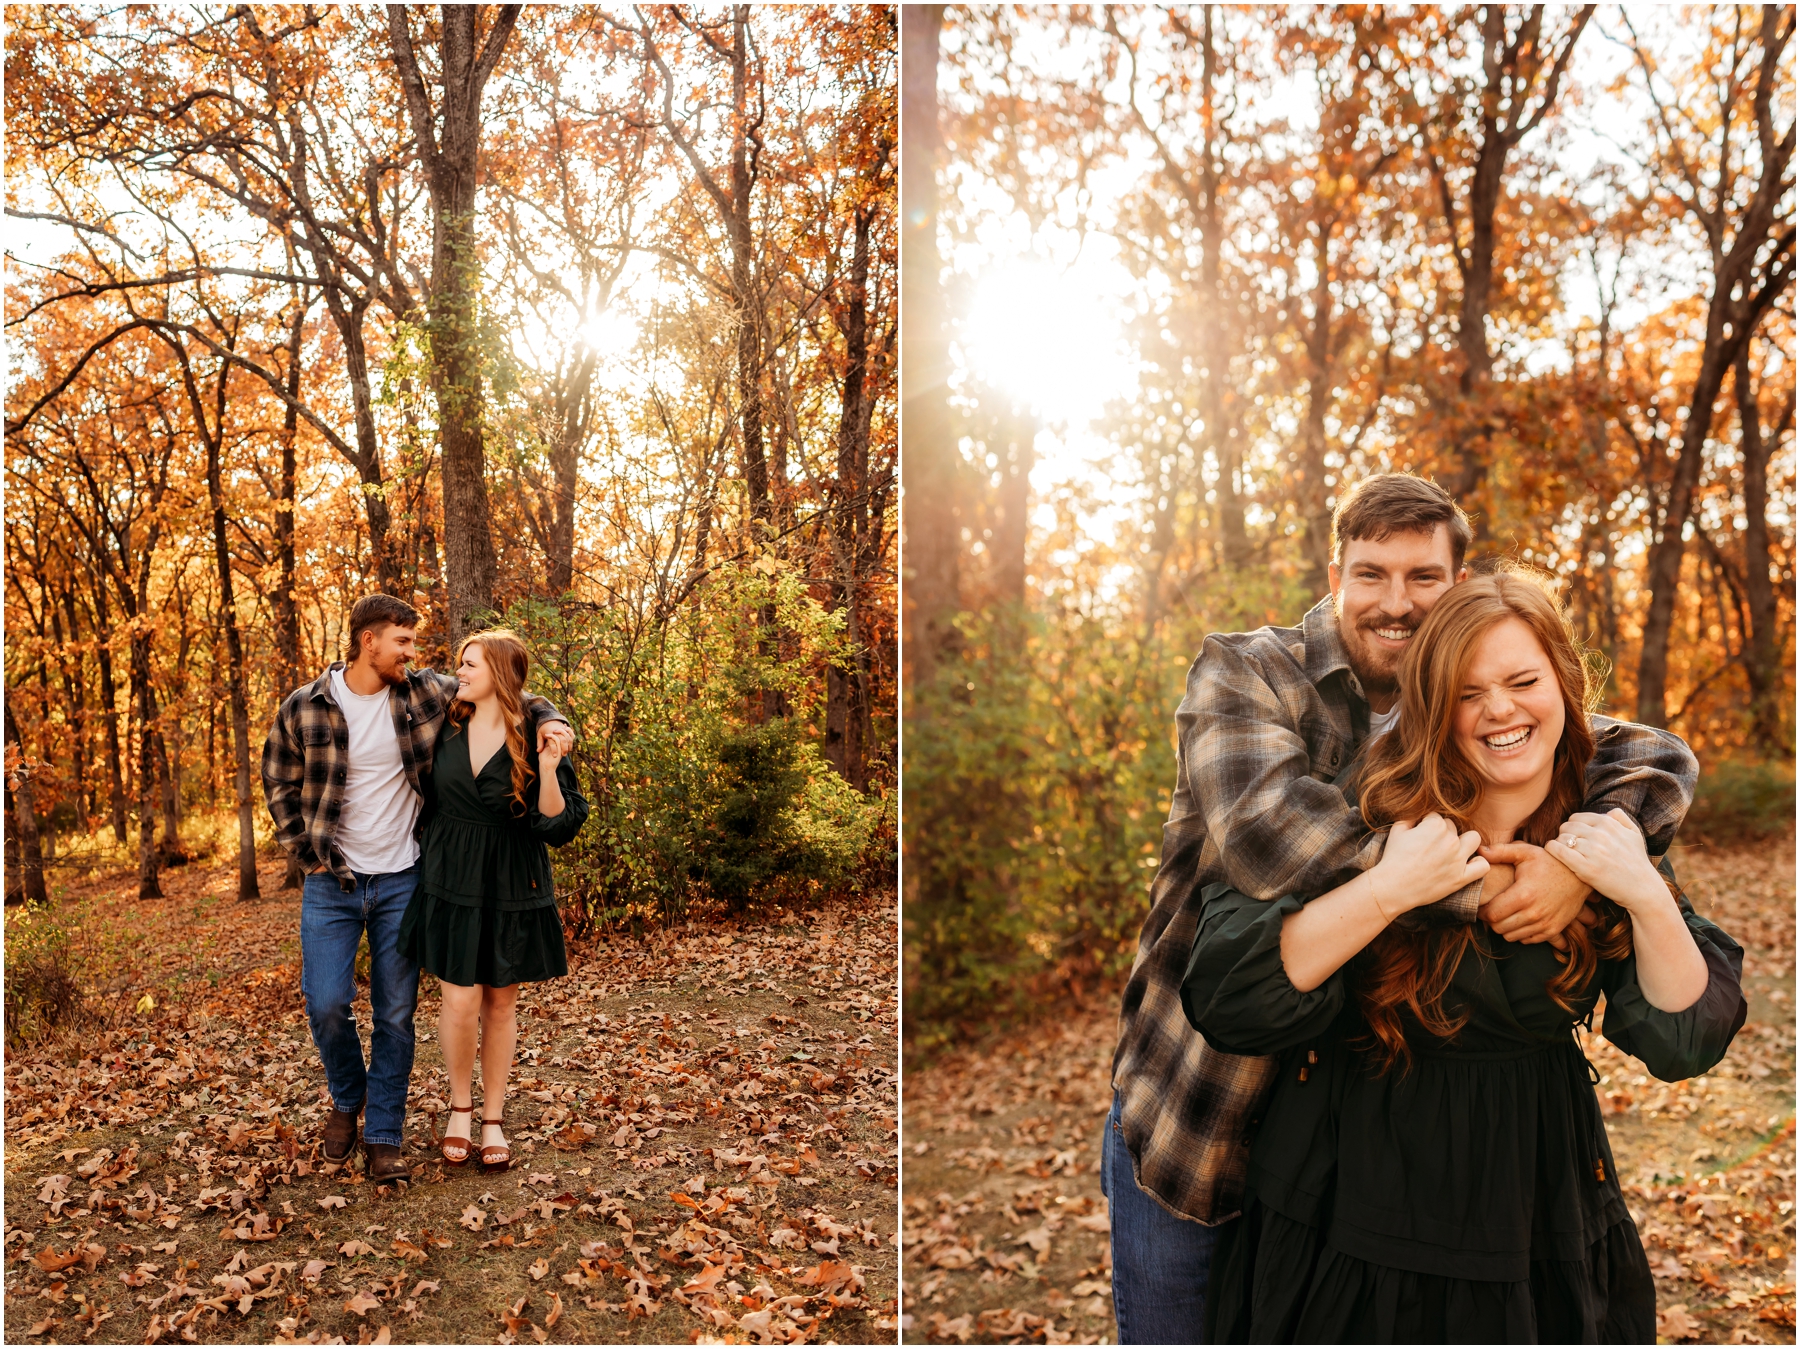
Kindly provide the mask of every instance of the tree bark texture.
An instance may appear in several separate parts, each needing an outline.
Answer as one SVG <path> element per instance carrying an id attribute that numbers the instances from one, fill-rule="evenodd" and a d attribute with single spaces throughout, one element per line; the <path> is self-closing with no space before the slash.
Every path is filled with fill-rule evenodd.
<path id="1" fill-rule="evenodd" d="M 903 507 L 902 616 L 906 682 L 916 685 L 931 678 L 942 655 L 955 643 L 954 617 L 960 607 L 960 535 L 956 504 L 958 452 L 952 430 L 948 402 L 949 354 L 944 328 L 936 173 L 941 146 L 937 86 L 939 41 L 944 5 L 905 5 L 901 7 L 902 149 L 902 439 L 905 476 Z"/>
<path id="2" fill-rule="evenodd" d="M 444 555 L 449 611 L 446 627 L 453 649 L 472 628 L 476 615 L 493 607 L 496 566 L 487 489 L 482 424 L 482 379 L 478 335 L 479 272 L 475 244 L 475 216 L 482 91 L 504 51 L 522 6 L 502 5 L 477 51 L 477 6 L 440 6 L 441 107 L 434 112 L 415 56 L 404 5 L 387 6 L 392 55 L 400 75 L 432 205 L 433 246 L 429 304 L 432 355 L 431 382 L 438 409 L 444 518 Z"/>
<path id="3" fill-rule="evenodd" d="M 1688 210 L 1711 240 L 1713 264 L 1706 330 L 1660 533 L 1649 551 L 1645 582 L 1652 593 L 1643 628 L 1638 677 L 1637 720 L 1653 726 L 1667 725 L 1667 659 L 1688 526 L 1717 401 L 1727 373 L 1737 362 L 1763 316 L 1793 281 L 1795 230 L 1791 219 L 1781 215 L 1780 204 L 1793 188 L 1787 174 L 1796 147 L 1793 125 L 1777 140 L 1772 103 L 1779 67 L 1792 33 L 1792 12 L 1783 20 L 1779 6 L 1763 8 L 1761 67 L 1754 95 L 1754 115 L 1761 145 L 1759 176 L 1735 230 L 1728 230 L 1731 199 L 1721 195 L 1710 207 L 1696 196 L 1687 201 Z"/>
<path id="4" fill-rule="evenodd" d="M 24 764 L 24 751 L 9 704 L 5 709 L 6 787 L 6 805 L 11 824 L 17 833 L 25 899 L 33 904 L 48 905 L 48 897 L 44 877 L 40 838 L 29 781 L 29 774 Z"/>

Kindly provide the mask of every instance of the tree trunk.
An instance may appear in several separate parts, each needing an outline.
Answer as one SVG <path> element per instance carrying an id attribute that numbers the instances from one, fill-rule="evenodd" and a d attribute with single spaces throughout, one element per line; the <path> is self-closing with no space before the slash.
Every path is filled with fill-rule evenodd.
<path id="1" fill-rule="evenodd" d="M 127 809 L 117 703 L 117 692 L 112 663 L 110 619 L 104 579 L 96 575 L 93 579 L 97 665 L 99 671 L 102 712 L 101 724 L 106 753 L 111 821 L 116 842 L 123 846 L 127 836 Z"/>
<path id="2" fill-rule="evenodd" d="M 1036 424 L 1029 411 L 1012 406 L 1000 420 L 998 442 L 1001 479 L 998 494 L 998 516 L 992 539 L 992 584 L 994 597 L 1003 605 L 1021 605 L 1025 602 L 1026 551 L 1029 529 L 1030 474 L 1035 462 Z"/>
<path id="3" fill-rule="evenodd" d="M 1734 381 L 1741 436 L 1744 503 L 1747 523 L 1744 538 L 1746 603 L 1749 613 L 1745 666 L 1752 698 L 1753 738 L 1765 752 L 1787 753 L 1787 731 L 1782 713 L 1785 706 L 1776 636 L 1776 598 L 1772 581 L 1769 538 L 1767 469 L 1770 454 L 1795 410 L 1795 396 L 1791 386 L 1785 410 L 1765 439 L 1750 368 L 1750 345 L 1746 342 L 1734 365 Z"/>
<path id="4" fill-rule="evenodd" d="M 1229 351 L 1226 339 L 1229 323 L 1225 310 L 1222 258 L 1223 233 L 1218 134 L 1214 95 L 1218 59 L 1214 33 L 1215 7 L 1208 5 L 1202 10 L 1202 120 L 1200 204 L 1198 223 L 1201 233 L 1200 290 L 1202 311 L 1214 317 L 1205 327 L 1202 358 L 1207 364 L 1201 393 L 1206 442 L 1217 468 L 1213 515 L 1222 560 L 1230 567 L 1242 566 L 1248 559 L 1242 443 L 1227 413 Z"/>
<path id="5" fill-rule="evenodd" d="M 66 648 L 62 614 L 66 611 L 68 618 L 67 642 L 73 642 L 76 632 L 72 580 L 56 595 L 45 606 L 50 610 L 61 682 L 63 686 L 70 740 L 72 778 L 75 789 L 75 803 L 84 831 L 92 827 L 89 817 L 89 776 L 87 764 L 87 710 L 81 658 Z"/>
<path id="6" fill-rule="evenodd" d="M 160 847 L 160 858 L 163 866 L 178 865 L 188 860 L 188 855 L 180 840 L 181 786 L 179 759 L 171 751 L 168 738 L 159 727 L 154 732 L 155 761 L 163 822 L 163 837 Z"/>
<path id="7" fill-rule="evenodd" d="M 905 481 L 902 608 L 907 683 L 916 685 L 931 678 L 941 657 L 955 644 L 954 617 L 959 608 L 960 541 L 956 507 L 958 453 L 948 407 L 949 352 L 944 327 L 938 243 L 938 191 L 935 177 L 940 147 L 937 72 L 944 5 L 902 5 L 902 140 L 902 433 Z"/>
<path id="8" fill-rule="evenodd" d="M 277 590 L 272 602 L 279 683 L 277 703 L 301 683 L 298 608 L 294 592 L 296 583 L 295 500 L 297 489 L 297 452 L 298 404 L 302 381 L 301 360 L 305 306 L 299 303 L 290 333 L 287 349 L 286 389 L 291 402 L 285 409 L 281 441 L 280 496 L 273 513 L 278 565 Z"/>
<path id="9" fill-rule="evenodd" d="M 6 803 L 11 822 L 19 840 L 25 898 L 33 904 L 48 905 L 48 897 L 44 877 L 39 833 L 29 782 L 29 773 L 23 765 L 24 751 L 9 704 L 4 712 L 6 759 Z"/>
<path id="10" fill-rule="evenodd" d="M 1325 481 L 1327 440 L 1326 419 L 1330 401 L 1331 340 L 1333 316 L 1330 264 L 1331 221 L 1323 218 L 1317 223 L 1317 271 L 1313 293 L 1313 312 L 1305 341 L 1308 360 L 1308 401 L 1302 429 L 1301 481 L 1297 495 L 1304 529 L 1306 580 L 1309 594 L 1321 597 L 1329 588 L 1331 514 Z"/>
<path id="11" fill-rule="evenodd" d="M 1660 535 L 1650 549 L 1645 578 L 1652 594 L 1643 628 L 1638 679 L 1637 721 L 1657 728 L 1667 725 L 1666 689 L 1668 648 L 1686 543 L 1685 534 L 1701 469 L 1704 445 L 1711 432 L 1715 405 L 1733 355 L 1724 350 L 1721 307 L 1715 295 L 1695 388 L 1682 434 L 1677 464 L 1669 489 Z"/>
<path id="12" fill-rule="evenodd" d="M 741 445 L 753 521 L 771 520 L 770 486 L 764 439 L 760 340 L 763 324 L 752 276 L 754 242 L 751 227 L 751 197 L 754 184 L 748 135 L 750 120 L 747 33 L 750 5 L 736 5 L 733 9 L 733 43 L 731 55 L 733 111 L 730 206 L 727 222 L 731 245 L 731 283 L 739 317 L 736 338 L 736 369 Z M 753 526 L 752 542 L 762 543 Z"/>
<path id="13" fill-rule="evenodd" d="M 843 779 L 861 791 L 866 782 L 865 748 L 862 732 L 867 693 L 860 663 L 862 639 L 860 565 L 867 510 L 867 467 L 869 422 L 866 414 L 869 348 L 867 297 L 871 230 L 876 213 L 872 206 L 855 210 L 851 270 L 845 286 L 847 300 L 840 326 L 845 340 L 846 366 L 841 398 L 836 471 L 836 502 L 831 531 L 834 576 L 828 600 L 832 609 L 846 614 L 847 657 L 827 669 L 826 755 Z"/>
<path id="14" fill-rule="evenodd" d="M 575 537 L 575 515 L 580 449 L 588 433 L 591 409 L 590 395 L 597 366 L 597 353 L 583 348 L 569 377 L 559 383 L 556 393 L 555 416 L 556 433 L 549 452 L 552 482 L 547 535 L 545 542 L 547 592 L 554 600 L 567 595 L 573 587 L 573 552 Z"/>
<path id="15" fill-rule="evenodd" d="M 157 746 L 155 727 L 157 708 L 149 670 L 149 636 L 134 629 L 130 648 L 130 672 L 138 732 L 137 778 L 139 829 L 139 898 L 160 898 L 159 863 L 155 837 L 156 829 Z"/>
<path id="16" fill-rule="evenodd" d="M 434 117 L 408 31 L 407 5 L 388 5 L 391 50 L 406 93 L 410 117 L 431 198 L 434 233 L 429 308 L 432 345 L 431 383 L 439 414 L 448 614 L 445 625 L 452 649 L 472 630 L 476 615 L 493 608 L 496 565 L 485 476 L 478 318 L 479 274 L 474 234 L 482 92 L 508 41 L 522 6 L 502 5 L 478 54 L 476 43 L 477 6 L 440 6 L 441 117 Z"/>
<path id="17" fill-rule="evenodd" d="M 249 754 L 249 726 L 243 650 L 235 608 L 234 580 L 227 535 L 227 518 L 222 483 L 222 449 L 224 400 L 227 370 L 221 369 L 213 433 L 203 435 L 207 450 L 206 477 L 212 517 L 211 521 L 219 594 L 219 605 L 228 656 L 228 694 L 232 734 L 232 755 L 239 835 L 237 897 L 240 902 L 259 898 Z"/>

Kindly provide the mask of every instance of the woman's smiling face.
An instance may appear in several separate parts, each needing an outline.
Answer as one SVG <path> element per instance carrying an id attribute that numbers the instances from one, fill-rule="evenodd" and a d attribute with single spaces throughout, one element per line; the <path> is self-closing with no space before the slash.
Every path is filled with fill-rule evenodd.
<path id="1" fill-rule="evenodd" d="M 487 665 L 484 650 L 480 642 L 471 641 L 463 649 L 457 673 L 459 698 L 474 703 L 491 694 L 494 688 L 492 673 Z"/>
<path id="2" fill-rule="evenodd" d="M 1467 761 L 1490 787 L 1519 788 L 1540 780 L 1547 786 L 1566 721 L 1564 696 L 1551 661 L 1532 630 L 1517 617 L 1497 623 L 1477 643 L 1459 694 L 1453 721 L 1454 738 Z"/>

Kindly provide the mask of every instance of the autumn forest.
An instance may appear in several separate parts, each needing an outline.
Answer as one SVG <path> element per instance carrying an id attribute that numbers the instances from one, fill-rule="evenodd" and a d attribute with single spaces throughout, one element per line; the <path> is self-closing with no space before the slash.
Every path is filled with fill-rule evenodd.
<path id="1" fill-rule="evenodd" d="M 26 887 L 68 850 L 132 847 L 143 896 L 220 821 L 246 896 L 256 891 L 260 744 L 279 698 L 341 656 L 349 604 L 375 589 L 402 596 L 427 616 L 420 643 L 440 669 L 464 632 L 501 620 L 526 633 L 539 653 L 534 684 L 570 712 L 599 811 L 571 865 L 579 923 L 665 923 L 696 896 L 735 903 L 781 885 L 844 887 L 891 855 L 894 756 L 897 270 L 894 15 L 868 10 L 349 9 L 117 10 L 23 6 L 8 13 L 7 689 L 10 848 Z M 783 838 L 695 856 L 734 789 L 786 824 Z"/>

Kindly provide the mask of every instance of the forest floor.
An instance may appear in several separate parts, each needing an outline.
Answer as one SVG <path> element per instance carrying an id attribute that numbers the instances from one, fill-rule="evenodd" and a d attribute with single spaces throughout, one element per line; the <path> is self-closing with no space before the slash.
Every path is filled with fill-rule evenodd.
<path id="1" fill-rule="evenodd" d="M 194 865 L 164 873 L 165 899 L 137 901 L 135 878 L 119 873 L 57 887 L 51 917 L 106 978 L 96 1017 L 5 1055 L 5 1336 L 6 1342 L 894 1342 L 897 1325 L 897 1011 L 893 896 L 735 922 L 709 920 L 642 940 L 571 944 L 569 977 L 527 987 L 520 1000 L 520 1047 L 507 1116 L 516 1165 L 506 1174 L 443 1167 L 431 1142 L 448 1095 L 435 1033 L 436 981 L 424 977 L 407 1130 L 415 1181 L 395 1188 L 323 1162 L 316 1141 L 328 1102 L 299 991 L 298 895 L 278 892 L 279 867 L 262 872 L 264 900 L 236 903 L 234 872 Z M 18 923 L 43 916 L 8 913 L 8 956 L 30 945 Z M 367 989 L 357 1003 L 367 1044 Z"/>
<path id="2" fill-rule="evenodd" d="M 1106 1343 L 1115 1341 L 1107 1218 L 1097 1170 L 1116 1029 L 1117 991 L 1058 1008 L 1055 1020 L 1006 1033 L 906 1074 L 904 1123 L 903 1338 L 908 1342 Z M 1661 1343 L 1794 1343 L 1795 1055 L 1795 850 L 1791 838 L 1736 849 L 1678 848 L 1674 863 L 1696 907 L 1744 945 L 1749 1018 L 1723 1062 L 1704 1078 L 1663 1085 L 1595 1033 L 1582 1036 L 1588 1057 L 1602 1075 L 1598 1091 L 1625 1192 L 1655 1273 Z"/>

